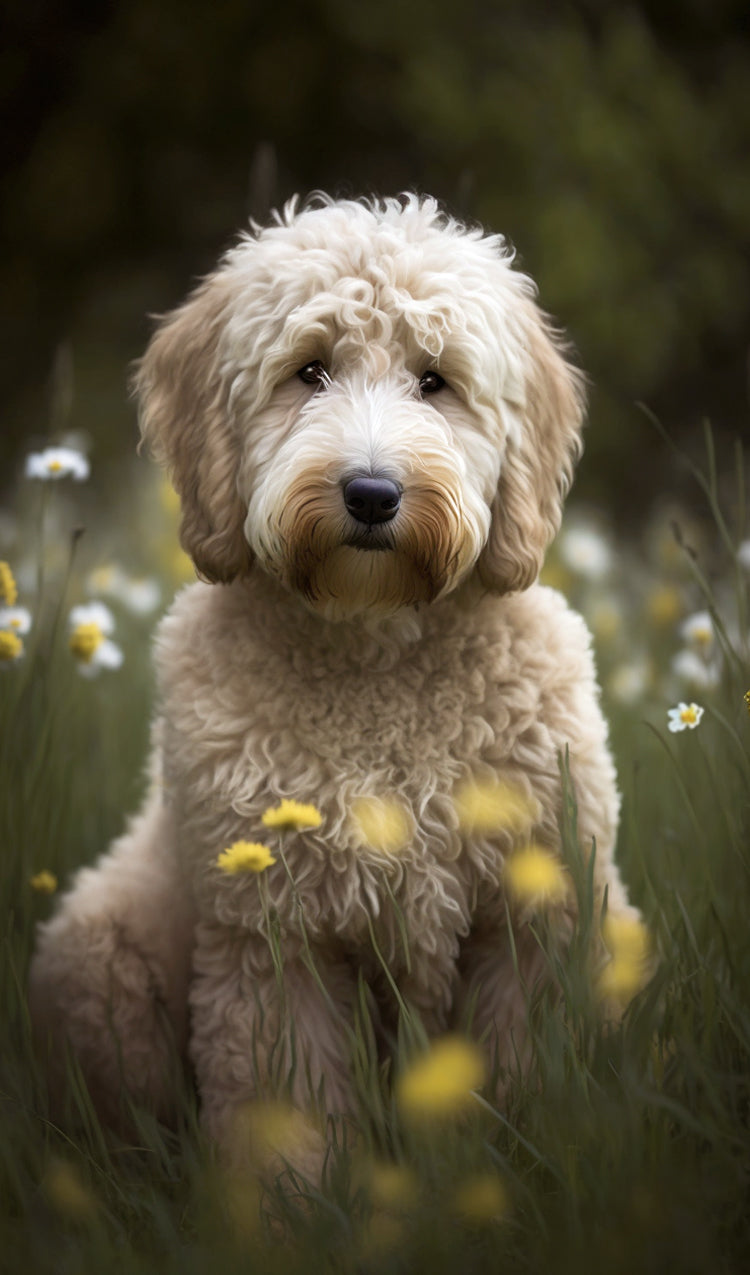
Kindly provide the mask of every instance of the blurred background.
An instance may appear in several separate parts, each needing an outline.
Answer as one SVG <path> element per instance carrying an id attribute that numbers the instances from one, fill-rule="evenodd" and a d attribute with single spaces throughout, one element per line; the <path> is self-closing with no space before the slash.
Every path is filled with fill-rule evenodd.
<path id="1" fill-rule="evenodd" d="M 552 6 L 544 0 L 213 0 L 5 0 L 0 76 L 3 91 L 2 156 L 2 485 L 8 495 L 27 451 L 73 428 L 84 440 L 96 469 L 98 501 L 122 483 L 136 442 L 135 414 L 126 389 L 129 364 L 142 351 L 152 326 L 148 316 L 176 304 L 252 216 L 260 218 L 295 191 L 390 194 L 409 188 L 436 194 L 452 212 L 504 232 L 539 285 L 542 304 L 568 331 L 592 382 L 590 424 L 576 498 L 636 528 L 665 490 L 680 495 L 671 455 L 638 404 L 645 403 L 688 449 L 705 416 L 720 435 L 741 435 L 747 424 L 750 242 L 750 27 L 747 5 L 736 0 L 577 0 Z"/>

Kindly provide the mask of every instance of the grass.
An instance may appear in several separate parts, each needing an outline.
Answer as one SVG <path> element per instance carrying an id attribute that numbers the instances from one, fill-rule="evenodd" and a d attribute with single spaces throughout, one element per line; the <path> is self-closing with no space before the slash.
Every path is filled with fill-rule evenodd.
<path id="1" fill-rule="evenodd" d="M 52 1123 L 31 1045 L 24 990 L 35 925 L 49 913 L 54 900 L 30 887 L 30 877 L 46 868 L 62 882 L 103 849 L 141 796 L 151 694 L 147 644 L 151 621 L 112 601 L 125 665 L 88 681 L 77 673 L 65 639 L 67 606 L 82 599 L 86 565 L 75 537 L 56 562 L 47 542 L 42 597 L 35 593 L 33 563 L 25 578 L 36 612 L 23 660 L 0 671 L 1 888 L 4 924 L 0 990 L 4 1030 L 0 1066 L 0 1268 L 71 1275 L 105 1271 L 185 1275 L 225 1272 L 509 1271 L 738 1272 L 750 1267 L 750 717 L 742 696 L 750 687 L 747 644 L 748 580 L 734 553 L 746 531 L 743 489 L 724 495 L 710 445 L 706 470 L 694 469 L 714 522 L 694 528 L 679 514 L 676 538 L 652 527 L 645 556 L 623 548 L 602 575 L 566 562 L 564 534 L 548 570 L 590 619 L 595 631 L 624 799 L 619 858 L 633 898 L 643 908 L 658 957 L 652 977 L 617 1023 L 606 1025 L 596 1007 L 586 956 L 589 932 L 598 924 L 575 834 L 575 795 L 568 792 L 563 831 L 565 850 L 579 893 L 581 917 L 568 961 L 556 964 L 563 1000 L 529 989 L 534 1052 L 530 1075 L 513 1086 L 502 1110 L 479 1092 L 456 1118 L 410 1124 L 394 1100 L 392 1080 L 421 1033 L 405 1012 L 392 1069 L 376 1061 L 363 992 L 353 1040 L 353 1069 L 361 1099 L 358 1146 L 343 1143 L 332 1158 L 324 1190 L 259 1193 L 252 1179 L 222 1176 L 199 1136 L 195 1096 L 186 1082 L 177 1130 L 166 1130 L 138 1112 L 138 1136 L 126 1144 L 102 1130 L 79 1078 L 71 1074 L 71 1125 Z M 716 686 L 691 688 L 670 668 L 686 615 L 708 610 L 714 636 L 701 655 L 709 682 L 722 665 Z M 667 732 L 667 708 L 695 697 L 706 710 L 697 729 Z"/>

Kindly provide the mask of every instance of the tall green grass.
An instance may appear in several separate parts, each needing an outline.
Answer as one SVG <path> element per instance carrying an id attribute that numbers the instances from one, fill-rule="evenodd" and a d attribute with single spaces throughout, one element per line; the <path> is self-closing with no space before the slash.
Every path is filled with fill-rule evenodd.
<path id="1" fill-rule="evenodd" d="M 534 1056 L 529 1075 L 513 1085 L 502 1110 L 481 1093 L 461 1117 L 416 1126 L 404 1118 L 394 1098 L 392 1078 L 421 1041 L 419 1026 L 404 1011 L 391 1061 L 378 1060 L 363 987 L 352 1039 L 353 1071 L 360 1099 L 359 1138 L 341 1136 L 321 1191 L 298 1181 L 261 1195 L 252 1180 L 220 1174 L 198 1132 L 195 1095 L 186 1081 L 178 1128 L 170 1130 L 135 1112 L 138 1136 L 124 1143 L 101 1128 L 80 1080 L 71 1068 L 71 1123 L 63 1128 L 50 1119 L 31 1044 L 24 989 L 36 922 L 49 915 L 53 900 L 29 886 L 32 875 L 47 868 L 63 883 L 104 848 L 141 796 L 151 693 L 147 624 L 114 605 L 125 665 L 90 681 L 79 676 L 66 645 L 66 608 L 84 595 L 72 540 L 57 569 L 45 570 L 44 595 L 24 598 L 37 612 L 24 659 L 0 671 L 0 728 L 3 954 L 0 975 L 3 1040 L 0 1056 L 0 1267 L 68 1275 L 108 1271 L 131 1273 L 377 1271 L 738 1272 L 750 1268 L 750 719 L 742 696 L 750 687 L 747 644 L 748 574 L 735 556 L 746 530 L 743 489 L 723 495 L 710 445 L 707 466 L 695 472 L 713 519 L 700 544 L 684 524 L 668 567 L 655 553 L 647 561 L 624 548 L 606 583 L 618 604 L 619 621 L 599 645 L 604 684 L 636 647 L 650 660 L 650 674 L 632 703 L 608 702 L 624 800 L 619 858 L 633 898 L 644 910 L 657 956 L 653 975 L 618 1022 L 604 1021 L 592 990 L 587 939 L 598 923 L 575 827 L 575 798 L 568 788 L 563 849 L 579 893 L 580 920 L 565 963 L 548 947 L 563 995 L 528 990 Z M 678 640 L 679 610 L 710 610 L 721 655 L 721 681 L 711 689 L 681 693 L 668 666 Z M 678 694 L 706 708 L 697 729 L 668 733 L 667 712 Z M 668 624 L 645 619 L 645 595 L 666 584 L 680 602 Z M 567 582 L 575 600 L 594 615 L 605 585 L 572 577 Z M 548 943 L 540 917 L 538 941 Z"/>

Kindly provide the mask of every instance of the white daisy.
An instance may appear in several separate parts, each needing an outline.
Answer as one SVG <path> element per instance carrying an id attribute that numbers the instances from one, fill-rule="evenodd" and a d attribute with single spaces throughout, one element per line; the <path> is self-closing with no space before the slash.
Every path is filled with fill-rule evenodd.
<path id="1" fill-rule="evenodd" d="M 0 606 L 0 629 L 7 630 L 20 634 L 26 634 L 31 628 L 31 614 L 25 607 Z"/>
<path id="2" fill-rule="evenodd" d="M 703 611 L 688 617 L 681 626 L 680 631 L 681 635 L 690 647 L 700 652 L 705 656 L 712 651 L 715 641 L 715 631 L 713 621 L 709 612 Z"/>
<path id="3" fill-rule="evenodd" d="M 74 607 L 70 613 L 69 648 L 76 660 L 79 671 L 86 677 L 96 676 L 102 668 L 116 669 L 121 666 L 124 658 L 122 650 L 106 636 L 114 630 L 114 620 L 110 611 L 104 604 L 97 602 Z"/>
<path id="4" fill-rule="evenodd" d="M 708 661 L 691 649 L 686 649 L 679 652 L 672 661 L 672 670 L 681 679 L 699 689 L 707 690 L 714 689 L 718 686 L 721 674 L 720 664 L 717 659 Z"/>
<path id="5" fill-rule="evenodd" d="M 27 456 L 25 466 L 25 476 L 30 479 L 55 480 L 71 477 L 78 481 L 87 479 L 90 472 L 89 461 L 83 454 L 71 448 L 63 447 L 51 447 L 39 453 L 32 453 Z"/>
<path id="6" fill-rule="evenodd" d="M 688 729 L 695 729 L 700 722 L 705 709 L 696 703 L 687 704 L 681 701 L 677 706 L 668 710 L 668 729 L 672 732 L 679 732 Z"/>
<path id="7" fill-rule="evenodd" d="M 115 621 L 112 613 L 106 605 L 98 601 L 74 606 L 69 613 L 69 623 L 72 628 L 84 624 L 94 624 L 101 630 L 104 635 L 111 635 L 115 628 Z"/>
<path id="8" fill-rule="evenodd" d="M 561 558 L 568 567 L 577 573 L 590 579 L 601 579 L 611 567 L 611 551 L 605 538 L 593 528 L 580 526 L 571 528 L 565 531 L 559 540 L 559 550 Z"/>
<path id="9" fill-rule="evenodd" d="M 90 572 L 86 582 L 87 593 L 114 598 L 123 603 L 131 612 L 141 615 L 150 614 L 159 607 L 162 597 L 161 585 L 153 578 L 128 576 L 118 564 L 101 565 Z"/>
<path id="10" fill-rule="evenodd" d="M 144 615 L 150 614 L 158 608 L 161 602 L 162 592 L 159 582 L 152 578 L 138 578 L 130 577 L 126 582 L 122 595 L 122 599 L 127 608 L 135 614 Z"/>

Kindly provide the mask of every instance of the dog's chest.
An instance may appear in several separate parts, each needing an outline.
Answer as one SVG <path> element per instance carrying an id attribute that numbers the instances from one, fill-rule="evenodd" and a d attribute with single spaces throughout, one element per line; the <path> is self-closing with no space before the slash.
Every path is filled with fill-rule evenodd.
<path id="1" fill-rule="evenodd" d="M 433 660 L 406 657 L 393 668 L 331 667 L 325 659 L 303 660 L 283 678 L 282 696 L 268 698 L 263 706 L 267 722 L 278 722 L 281 705 L 290 745 L 329 765 L 332 775 L 352 770 L 371 773 L 389 770 L 398 773 L 427 765 L 436 768 L 449 764 L 451 758 L 476 752 L 483 734 L 490 729 L 486 716 L 488 709 L 484 671 L 469 659 L 462 660 L 455 651 L 439 652 Z"/>
<path id="2" fill-rule="evenodd" d="M 387 914 L 402 911 L 409 926 L 426 935 L 435 925 L 464 932 L 481 881 L 497 880 L 497 861 L 466 855 L 452 802 L 456 786 L 478 766 L 511 763 L 517 739 L 534 719 L 537 705 L 528 679 L 519 676 L 510 633 L 448 633 L 398 649 L 317 647 L 299 640 L 270 642 L 238 629 L 238 640 L 224 643 L 225 659 L 220 664 L 177 629 L 182 648 L 161 661 L 165 717 L 165 778 L 178 803 L 183 843 L 212 908 L 220 900 L 220 915 L 247 923 L 255 884 L 221 879 L 215 868 L 217 854 L 234 840 L 273 841 L 263 823 L 263 812 L 284 797 L 315 805 L 324 817 L 319 830 L 284 836 L 283 846 L 309 929 L 362 941 L 371 922 L 386 927 L 379 941 L 394 944 L 398 926 L 386 923 Z M 412 829 L 408 844 L 395 863 L 380 847 L 363 843 L 354 813 L 362 796 L 393 801 L 404 811 Z M 295 907 L 280 870 L 266 877 L 278 911 L 292 921 Z M 223 618 L 225 635 L 232 620 Z"/>

